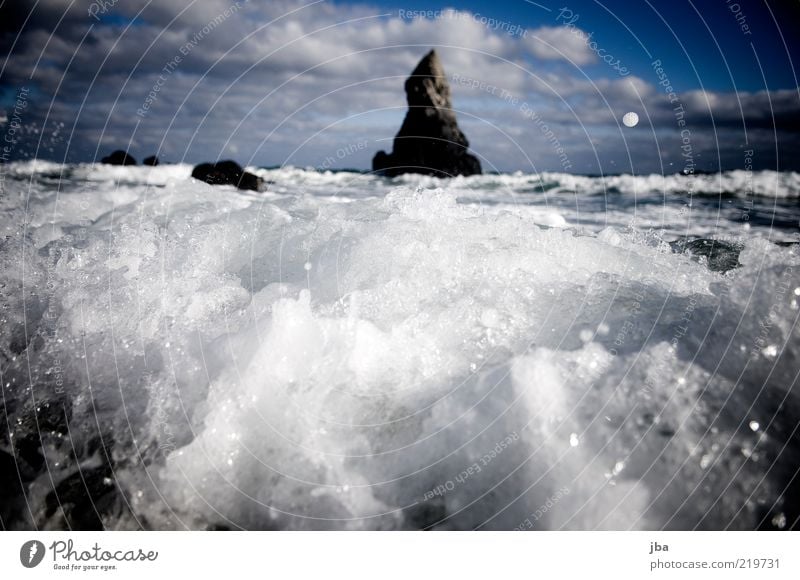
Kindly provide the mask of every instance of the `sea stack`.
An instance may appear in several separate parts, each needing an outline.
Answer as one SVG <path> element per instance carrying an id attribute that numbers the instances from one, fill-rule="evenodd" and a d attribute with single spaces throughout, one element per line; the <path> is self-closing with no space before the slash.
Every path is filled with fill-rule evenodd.
<path id="1" fill-rule="evenodd" d="M 405 173 L 418 173 L 444 177 L 478 174 L 482 173 L 479 159 L 467 152 L 469 144 L 467 139 L 458 127 L 450 96 L 450 88 L 440 61 L 435 51 L 431 50 L 420 62 L 404 84 L 409 108 L 403 123 L 394 140 L 393 153 L 378 152 L 373 159 L 373 170 L 390 177 Z"/>

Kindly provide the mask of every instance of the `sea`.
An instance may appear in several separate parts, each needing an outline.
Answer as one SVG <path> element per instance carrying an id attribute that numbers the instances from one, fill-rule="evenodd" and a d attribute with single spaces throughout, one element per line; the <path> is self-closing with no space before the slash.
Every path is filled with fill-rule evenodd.
<path id="1" fill-rule="evenodd" d="M 800 173 L 765 171 L 686 175 L 492 174 L 448 179 L 411 175 L 390 179 L 362 172 L 292 167 L 248 168 L 267 182 L 266 192 L 249 192 L 195 181 L 187 164 L 135 167 L 56 163 L 34 160 L 0 166 L 0 375 L 0 523 L 3 529 L 612 530 L 796 529 L 800 515 L 800 329 Z"/>

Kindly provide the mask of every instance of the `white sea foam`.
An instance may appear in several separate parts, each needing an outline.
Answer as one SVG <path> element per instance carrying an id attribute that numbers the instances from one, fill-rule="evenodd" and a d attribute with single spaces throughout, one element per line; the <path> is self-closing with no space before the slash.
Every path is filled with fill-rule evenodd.
<path id="1" fill-rule="evenodd" d="M 534 193 L 541 190 L 552 194 L 563 193 L 613 194 L 618 193 L 633 195 L 682 195 L 688 193 L 714 195 L 732 195 L 742 197 L 758 196 L 783 199 L 800 197 L 800 173 L 790 172 L 732 170 L 716 174 L 698 174 L 694 175 L 672 174 L 586 176 L 563 173 L 544 172 L 534 175 L 520 172 L 502 175 L 485 175 L 454 178 L 451 183 L 469 188 L 491 189 L 502 188 L 529 193 Z M 409 174 L 399 177 L 398 181 L 422 185 L 430 187 L 438 182 L 437 178 Z"/>
<path id="2" fill-rule="evenodd" d="M 741 237 L 740 268 L 722 274 L 673 249 L 654 232 L 604 224 L 592 229 L 577 228 L 568 210 L 511 203 L 477 203 L 475 181 L 431 182 L 419 177 L 389 181 L 347 173 L 318 174 L 296 169 L 257 170 L 275 183 L 265 195 L 191 181 L 186 168 L 79 168 L 55 190 L 43 177 L 25 181 L 18 165 L 3 205 L 2 287 L 8 305 L 0 334 L 9 400 L 26 401 L 28 368 L 39 378 L 34 389 L 39 400 L 55 394 L 55 360 L 72 407 L 71 446 L 58 439 L 47 444 L 51 473 L 41 472 L 31 489 L 30 502 L 42 525 L 59 525 L 45 507 L 49 482 L 96 464 L 97 454 L 81 441 L 82 424 L 97 423 L 113 444 L 114 476 L 133 512 L 105 519 L 109 527 L 380 528 L 620 528 L 753 527 L 785 507 L 786 462 L 796 464 L 797 448 L 788 445 L 797 396 L 799 260 L 794 247 L 778 247 L 762 236 Z M 28 345 L 22 353 L 8 351 L 23 329 Z M 522 177 L 483 176 L 487 196 L 490 182 Z M 61 169 L 33 167 L 29 175 Z"/>

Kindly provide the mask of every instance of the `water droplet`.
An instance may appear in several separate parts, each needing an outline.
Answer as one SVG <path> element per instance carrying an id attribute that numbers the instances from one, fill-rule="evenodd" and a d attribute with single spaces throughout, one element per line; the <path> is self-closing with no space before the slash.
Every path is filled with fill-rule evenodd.
<path id="1" fill-rule="evenodd" d="M 570 438 L 569 442 L 571 447 L 577 447 L 579 444 L 579 438 L 577 434 L 573 432 L 570 436 Z"/>
<path id="2" fill-rule="evenodd" d="M 756 431 L 758 431 L 760 426 L 758 422 L 756 421 L 750 421 L 749 424 L 750 429 L 755 432 Z"/>
<path id="3" fill-rule="evenodd" d="M 784 529 L 786 525 L 787 521 L 786 517 L 784 513 L 779 513 L 773 517 L 771 521 L 772 525 L 780 529 Z"/>

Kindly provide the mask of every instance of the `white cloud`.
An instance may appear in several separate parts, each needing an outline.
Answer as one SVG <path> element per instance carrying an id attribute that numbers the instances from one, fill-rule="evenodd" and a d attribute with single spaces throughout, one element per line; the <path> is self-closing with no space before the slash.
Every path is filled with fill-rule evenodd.
<path id="1" fill-rule="evenodd" d="M 180 48 L 235 1 L 225 0 L 193 4 L 173 23 L 185 5 L 129 0 L 110 7 L 111 14 L 132 16 L 145 7 L 140 19 L 130 27 L 97 23 L 82 46 L 78 43 L 94 20 L 87 16 L 87 0 L 70 4 L 69 19 L 49 37 L 65 6 L 55 1 L 38 9 L 4 73 L 4 83 L 24 85 L 38 61 L 28 117 L 42 119 L 54 96 L 51 120 L 66 122 L 69 131 L 78 118 L 73 145 L 81 156 L 93 155 L 98 142 L 127 144 L 131 137 L 140 157 L 161 148 L 169 160 L 201 161 L 232 150 L 220 151 L 230 137 L 242 162 L 314 164 L 324 159 L 337 144 L 367 138 L 372 145 L 347 163 L 368 168 L 371 155 L 396 133 L 405 112 L 404 79 L 432 46 L 440 53 L 446 72 L 502 89 L 520 101 L 515 105 L 481 89 L 452 83 L 454 102 L 471 145 L 500 169 L 512 169 L 517 161 L 507 152 L 519 149 L 503 143 L 502 131 L 516 136 L 520 148 L 544 161 L 552 154 L 539 129 L 523 117 L 520 102 L 537 111 L 576 157 L 594 155 L 591 144 L 596 141 L 606 147 L 620 146 L 618 121 L 622 113 L 632 109 L 664 130 L 675 130 L 675 115 L 660 88 L 637 76 L 620 77 L 611 67 L 595 67 L 588 77 L 564 63 L 580 66 L 601 62 L 587 44 L 585 32 L 575 28 L 544 26 L 516 36 L 480 22 L 469 12 L 447 10 L 437 19 L 386 17 L 382 9 L 364 4 L 317 4 L 305 7 L 297 1 L 247 3 L 203 37 L 187 55 Z M 784 126 L 797 125 L 797 93 L 792 91 L 739 94 L 745 116 L 766 127 L 771 103 Z M 694 123 L 707 123 L 709 105 L 719 121 L 733 130 L 741 114 L 735 93 L 687 93 L 682 96 Z M 150 111 L 141 119 L 136 113 L 167 63 L 177 55 L 182 57 L 179 67 L 168 75 Z M 639 158 L 655 155 L 645 144 L 644 130 L 625 134 Z M 576 163 L 575 170 L 592 170 Z"/>
<path id="2" fill-rule="evenodd" d="M 587 34 L 579 28 L 562 26 L 558 27 L 544 26 L 528 32 L 526 40 L 529 48 L 533 55 L 544 60 L 566 60 L 576 65 L 587 65 L 598 61 L 596 54 L 589 49 Z"/>

